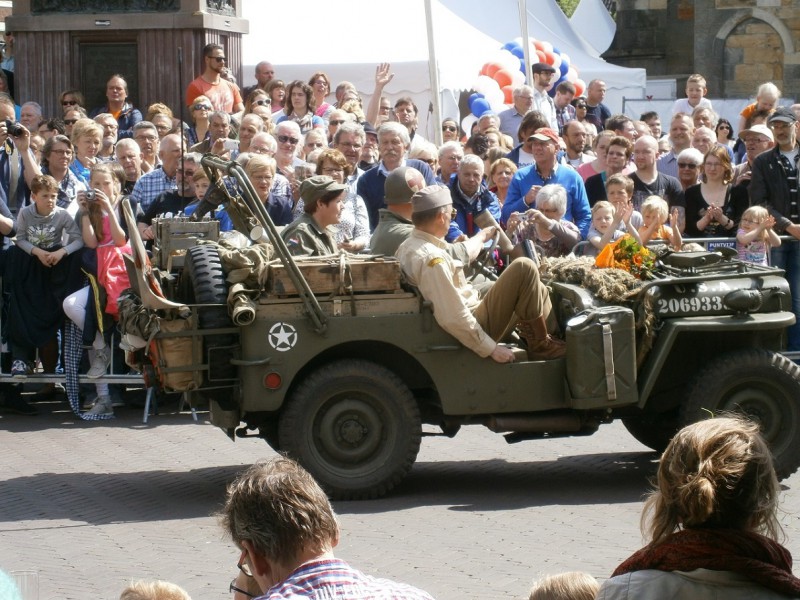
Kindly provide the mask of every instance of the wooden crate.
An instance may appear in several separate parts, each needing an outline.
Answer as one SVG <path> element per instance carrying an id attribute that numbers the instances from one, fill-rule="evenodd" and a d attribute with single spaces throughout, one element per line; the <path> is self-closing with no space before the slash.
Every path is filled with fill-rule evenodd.
<path id="1" fill-rule="evenodd" d="M 157 244 L 153 248 L 153 262 L 159 269 L 170 271 L 184 266 L 185 253 L 187 249 L 196 245 L 199 240 L 219 241 L 219 221 L 208 219 L 197 221 L 184 217 L 174 217 L 172 218 L 153 219 L 153 227 L 156 234 Z"/>
<path id="2" fill-rule="evenodd" d="M 401 290 L 401 270 L 398 260 L 392 257 L 360 257 L 353 255 L 347 255 L 343 263 L 338 256 L 324 257 L 295 257 L 295 261 L 315 295 L 325 295 L 341 293 L 348 294 L 350 285 L 353 293 L 396 292 Z M 298 293 L 286 270 L 280 261 L 273 261 L 270 266 L 270 273 L 266 287 L 267 293 L 279 296 L 292 296 Z M 344 272 L 344 286 L 340 286 L 340 276 Z"/>

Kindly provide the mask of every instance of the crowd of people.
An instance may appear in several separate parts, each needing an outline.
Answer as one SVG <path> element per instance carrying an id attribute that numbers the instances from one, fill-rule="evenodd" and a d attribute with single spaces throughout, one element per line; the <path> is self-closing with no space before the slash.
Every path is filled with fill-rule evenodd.
<path id="1" fill-rule="evenodd" d="M 531 357 L 558 357 L 564 351 L 536 270 L 513 253 L 499 262 L 503 275 L 493 287 L 477 273 L 469 284 L 461 274 L 498 232 L 518 247 L 529 240 L 545 255 L 596 254 L 626 234 L 642 244 L 663 242 L 680 251 L 686 238 L 730 238 L 743 260 L 784 267 L 793 292 L 793 311 L 800 316 L 800 242 L 797 164 L 797 117 L 800 107 L 778 107 L 780 92 L 771 82 L 760 86 L 755 102 L 743 111 L 738 134 L 714 113 L 702 75 L 692 75 L 665 131 L 656 112 L 644 113 L 639 120 L 613 113 L 604 103 L 605 82 L 592 80 L 580 98 L 568 81 L 551 90 L 556 70 L 543 62 L 532 66 L 532 84 L 517 87 L 508 110 L 480 115 L 470 132 L 461 131 L 458 119 L 444 118 L 440 146 L 422 137 L 418 108 L 410 97 L 389 98 L 385 92 L 393 77 L 390 64 L 377 65 L 371 99 L 364 107 L 359 91 L 347 81 L 334 85 L 323 71 L 311 74 L 308 80 L 281 81 L 270 62 L 256 65 L 256 85 L 242 90 L 228 73 L 223 46 L 209 43 L 203 50 L 204 69 L 186 89 L 186 111 L 157 102 L 141 110 L 130 103 L 125 78 L 115 74 L 107 80 L 105 105 L 89 109 L 80 90 L 64 90 L 59 97 L 63 114 L 47 118 L 34 100 L 18 106 L 8 93 L 0 97 L 0 138 L 7 151 L 0 156 L 0 228 L 4 249 L 6 366 L 19 381 L 28 377 L 36 351 L 47 373 L 66 363 L 59 341 L 66 316 L 82 333 L 89 377 L 102 377 L 108 369 L 116 299 L 127 283 L 122 254 L 130 251 L 119 203 L 126 196 L 135 210 L 138 233 L 151 244 L 154 218 L 192 214 L 211 185 L 199 163 L 204 152 L 240 162 L 293 255 L 327 255 L 342 251 L 398 255 L 405 273 L 433 303 L 446 303 L 447 310 L 434 311 L 443 327 L 482 356 L 512 360 L 498 343 L 512 313 L 520 317 Z M 91 416 L 113 416 L 114 391 L 99 382 Z M 29 415 L 37 411 L 12 390 L 5 394 L 4 407 Z M 212 213 L 224 233 L 234 226 L 222 206 Z M 800 323 L 789 330 L 790 350 L 800 349 Z M 424 258 L 436 264 L 435 277 L 416 263 Z M 521 281 L 532 289 L 527 300 L 513 288 Z"/>

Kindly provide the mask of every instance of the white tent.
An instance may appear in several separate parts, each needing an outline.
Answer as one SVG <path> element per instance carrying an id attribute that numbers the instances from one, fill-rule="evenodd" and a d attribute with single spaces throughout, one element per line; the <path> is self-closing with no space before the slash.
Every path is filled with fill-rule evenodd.
<path id="1" fill-rule="evenodd" d="M 322 0 L 304 0 L 301 7 L 254 0 L 243 0 L 243 16 L 251 21 L 250 32 L 243 41 L 244 85 L 253 84 L 255 63 L 268 59 L 276 68 L 276 76 L 286 81 L 297 79 L 307 80 L 314 71 L 322 70 L 335 82 L 346 80 L 355 84 L 367 103 L 374 87 L 375 66 L 382 62 L 390 62 L 395 76 L 384 92 L 394 99 L 406 95 L 413 97 L 420 109 L 420 125 L 426 137 L 432 138 L 434 125 L 430 120 L 431 83 L 424 0 L 406 0 L 402 5 L 386 0 L 349 0 L 346 4 L 334 5 Z M 455 101 L 458 91 L 471 89 L 483 63 L 506 42 L 521 36 L 518 0 L 493 0 L 488 10 L 486 0 L 431 0 L 433 32 L 443 116 L 458 116 Z M 537 0 L 528 3 L 528 33 L 533 38 L 549 41 L 561 51 L 568 53 L 581 78 L 587 82 L 594 78 L 603 78 L 609 90 L 607 102 L 613 111 L 622 111 L 622 96 L 640 98 L 644 95 L 646 79 L 644 70 L 616 67 L 600 59 L 597 51 L 577 34 L 554 0 Z M 298 10 L 308 17 L 308 25 L 298 16 Z"/>
<path id="2" fill-rule="evenodd" d="M 601 54 L 609 48 L 613 40 L 616 30 L 616 23 L 611 17 L 602 0 L 581 0 L 572 16 L 569 20 L 575 31 L 597 52 Z"/>

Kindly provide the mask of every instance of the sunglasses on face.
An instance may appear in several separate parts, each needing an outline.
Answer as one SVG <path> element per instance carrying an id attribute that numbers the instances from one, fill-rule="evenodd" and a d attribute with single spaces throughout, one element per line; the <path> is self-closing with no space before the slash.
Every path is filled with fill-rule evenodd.
<path id="1" fill-rule="evenodd" d="M 730 126 L 726 125 L 720 125 L 719 124 L 718 129 L 724 129 L 729 130 L 731 129 Z"/>
<path id="2" fill-rule="evenodd" d="M 698 165 L 693 163 L 687 163 L 679 162 L 678 165 L 679 168 L 688 169 L 694 169 L 698 168 Z"/>
<path id="3" fill-rule="evenodd" d="M 208 58 L 210 58 L 218 62 L 224 62 L 227 60 L 226 57 L 222 56 L 212 56 Z"/>
<path id="4" fill-rule="evenodd" d="M 67 106 L 76 105 L 79 103 L 75 100 L 65 100 L 61 102 L 62 106 Z"/>
<path id="5" fill-rule="evenodd" d="M 331 125 L 337 126 L 342 124 L 345 123 L 345 120 L 330 120 L 329 123 Z"/>
<path id="6" fill-rule="evenodd" d="M 258 99 L 260 100 L 255 100 L 252 104 L 255 106 L 271 106 L 271 100 L 265 99 Z"/>
<path id="7" fill-rule="evenodd" d="M 212 107 L 208 105 L 204 104 L 196 104 L 193 106 L 193 110 L 211 110 Z"/>
<path id="8" fill-rule="evenodd" d="M 280 143 L 290 143 L 291 145 L 295 145 L 299 143 L 299 139 L 285 135 L 279 135 L 277 138 Z"/>
<path id="9" fill-rule="evenodd" d="M 456 132 L 457 130 L 458 129 L 454 126 L 450 125 L 443 125 L 442 128 L 443 131 L 452 132 Z"/>
<path id="10" fill-rule="evenodd" d="M 587 105 L 583 104 L 579 104 L 574 108 L 579 109 L 586 109 L 587 107 Z"/>
<path id="11" fill-rule="evenodd" d="M 64 121 L 65 125 L 74 125 L 77 121 L 79 119 L 65 119 Z"/>

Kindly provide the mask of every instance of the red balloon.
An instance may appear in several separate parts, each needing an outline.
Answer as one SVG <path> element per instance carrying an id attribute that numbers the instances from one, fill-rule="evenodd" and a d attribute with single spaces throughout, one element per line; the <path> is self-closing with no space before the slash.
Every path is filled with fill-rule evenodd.
<path id="1" fill-rule="evenodd" d="M 506 69 L 500 69 L 494 74 L 493 78 L 498 84 L 500 88 L 507 86 L 512 84 L 513 80 L 513 74 L 510 70 Z"/>
<path id="2" fill-rule="evenodd" d="M 545 51 L 540 50 L 536 49 L 537 62 L 545 62 L 546 60 L 546 56 L 544 52 Z"/>
<path id="3" fill-rule="evenodd" d="M 585 89 L 585 85 L 583 81 L 579 79 L 574 83 L 574 84 L 576 91 L 575 97 L 578 97 L 583 96 Z"/>
<path id="4" fill-rule="evenodd" d="M 534 45 L 537 50 L 544 51 L 544 46 L 542 42 L 538 40 L 536 40 L 535 42 L 534 40 Z"/>
<path id="5" fill-rule="evenodd" d="M 496 62 L 487 63 L 486 67 L 487 67 L 486 75 L 493 78 L 498 71 L 503 69 L 503 64 Z"/>
<path id="6" fill-rule="evenodd" d="M 513 104 L 513 89 L 514 89 L 513 85 L 507 85 L 502 87 L 502 90 L 504 94 L 504 100 L 506 104 Z"/>
<path id="7" fill-rule="evenodd" d="M 486 64 L 485 62 L 481 69 L 479 74 L 482 75 L 488 75 L 488 70 L 490 63 L 487 62 Z"/>
<path id="8" fill-rule="evenodd" d="M 545 60 L 542 62 L 546 62 L 549 65 L 553 65 L 555 61 L 555 56 L 553 52 L 545 51 L 544 50 Z"/>

